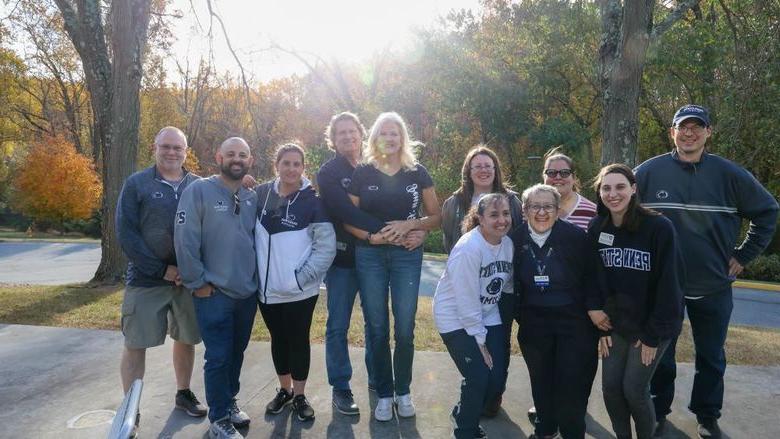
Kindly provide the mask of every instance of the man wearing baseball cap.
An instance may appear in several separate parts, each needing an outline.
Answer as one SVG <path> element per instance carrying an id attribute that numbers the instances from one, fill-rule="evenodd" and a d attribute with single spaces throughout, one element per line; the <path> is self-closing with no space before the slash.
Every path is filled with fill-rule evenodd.
<path id="1" fill-rule="evenodd" d="M 772 195 L 744 168 L 706 150 L 706 142 L 712 133 L 709 110 L 699 105 L 685 105 L 675 113 L 670 131 L 675 147 L 671 152 L 650 159 L 639 165 L 635 171 L 642 205 L 660 211 L 673 222 L 680 237 L 680 245 L 687 272 L 684 281 L 685 302 L 692 331 L 696 356 L 695 362 L 696 372 L 688 408 L 697 416 L 699 438 L 721 438 L 717 420 L 721 415 L 724 392 L 724 376 L 726 365 L 724 346 L 733 305 L 731 284 L 747 264 L 764 250 L 773 236 L 778 216 L 778 204 Z M 675 352 L 676 340 L 673 340 L 660 362 L 653 378 L 651 386 L 658 424 L 656 437 L 663 433 L 667 416 L 671 411 L 676 373 Z M 738 246 L 740 227 L 743 219 L 750 221 L 747 235 Z"/>

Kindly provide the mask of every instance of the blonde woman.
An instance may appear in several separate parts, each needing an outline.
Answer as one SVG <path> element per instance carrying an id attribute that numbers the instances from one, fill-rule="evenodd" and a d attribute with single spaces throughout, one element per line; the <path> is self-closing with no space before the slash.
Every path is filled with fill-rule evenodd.
<path id="1" fill-rule="evenodd" d="M 348 190 L 352 202 L 362 210 L 388 224 L 376 234 L 345 225 L 347 229 L 359 239 L 356 248 L 356 263 L 361 297 L 368 334 L 367 344 L 372 353 L 372 374 L 379 399 L 374 414 L 378 421 L 392 420 L 394 404 L 400 417 L 410 417 L 416 415 L 410 392 L 414 346 L 414 328 L 423 252 L 419 240 L 406 239 L 413 230 L 432 230 L 439 227 L 441 220 L 440 208 L 431 177 L 425 168 L 417 162 L 412 147 L 416 144 L 411 140 L 403 119 L 396 113 L 381 113 L 371 128 L 363 163 L 356 168 Z M 390 355 L 388 304 L 389 295 L 392 295 L 395 349 Z"/>

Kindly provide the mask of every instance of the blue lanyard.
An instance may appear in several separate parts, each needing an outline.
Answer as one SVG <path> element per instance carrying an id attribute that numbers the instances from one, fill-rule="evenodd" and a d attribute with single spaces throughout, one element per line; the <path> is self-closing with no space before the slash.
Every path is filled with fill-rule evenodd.
<path id="1" fill-rule="evenodd" d="M 537 275 L 543 276 L 546 269 L 547 262 L 552 254 L 553 248 L 550 246 L 546 254 L 543 258 L 538 257 L 533 249 L 531 244 L 529 244 L 528 249 L 536 265 Z"/>

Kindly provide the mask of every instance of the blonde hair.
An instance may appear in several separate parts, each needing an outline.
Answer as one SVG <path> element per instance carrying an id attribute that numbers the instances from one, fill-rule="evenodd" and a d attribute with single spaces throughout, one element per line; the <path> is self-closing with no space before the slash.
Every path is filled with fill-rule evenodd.
<path id="1" fill-rule="evenodd" d="M 376 165 L 381 161 L 380 159 L 383 155 L 379 148 L 378 141 L 379 135 L 382 125 L 388 122 L 395 123 L 399 128 L 401 136 L 401 143 L 399 151 L 402 169 L 411 170 L 416 169 L 417 161 L 413 148 L 418 146 L 422 146 L 422 142 L 412 141 L 405 123 L 399 114 L 395 112 L 386 112 L 379 115 L 371 128 L 364 154 L 364 161 L 369 164 Z"/>

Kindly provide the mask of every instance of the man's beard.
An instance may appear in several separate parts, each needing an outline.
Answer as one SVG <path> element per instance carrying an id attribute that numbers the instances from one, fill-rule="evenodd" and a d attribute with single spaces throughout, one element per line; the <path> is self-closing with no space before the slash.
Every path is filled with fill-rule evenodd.
<path id="1" fill-rule="evenodd" d="M 222 175 L 226 177 L 235 181 L 241 180 L 248 172 L 248 167 L 242 163 L 231 163 L 225 164 L 224 161 L 220 168 Z M 234 171 L 230 168 L 235 164 L 238 164 L 242 168 L 238 171 Z"/>

